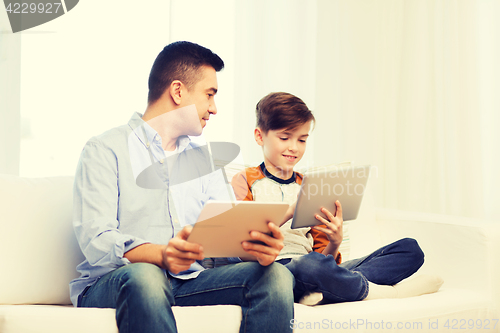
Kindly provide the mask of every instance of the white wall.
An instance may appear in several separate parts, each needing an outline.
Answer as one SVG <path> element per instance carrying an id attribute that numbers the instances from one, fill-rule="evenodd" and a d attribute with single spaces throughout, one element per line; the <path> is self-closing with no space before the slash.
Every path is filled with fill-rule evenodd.
<path id="1" fill-rule="evenodd" d="M 15 175 L 19 175 L 20 117 L 20 78 L 21 64 L 20 60 L 21 46 L 21 35 L 11 33 L 11 30 L 6 11 L 0 10 L 0 120 L 0 173 L 3 173 Z"/>
<path id="2" fill-rule="evenodd" d="M 21 115 L 24 121 L 20 172 L 21 176 L 73 175 L 81 149 L 89 138 L 106 130 L 126 123 L 134 112 L 144 112 L 147 100 L 147 81 L 150 69 L 156 56 L 169 41 L 169 27 L 170 7 L 168 1 L 150 0 L 147 5 L 115 0 L 103 1 L 88 0 L 80 1 L 74 9 L 57 19 L 35 28 L 22 32 L 21 63 Z"/>

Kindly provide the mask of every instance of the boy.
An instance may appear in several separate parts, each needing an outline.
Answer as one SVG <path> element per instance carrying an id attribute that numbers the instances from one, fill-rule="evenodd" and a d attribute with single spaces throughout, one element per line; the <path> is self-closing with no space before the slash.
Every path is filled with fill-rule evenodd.
<path id="1" fill-rule="evenodd" d="M 284 247 L 276 260 L 285 265 L 293 274 L 296 280 L 294 295 L 296 301 L 311 292 L 320 292 L 324 295 L 322 303 L 331 303 L 366 299 L 383 298 L 408 297 L 437 291 L 442 283 L 439 277 L 423 276 L 398 284 L 402 280 L 410 276 L 418 270 L 424 261 L 424 254 L 415 240 L 406 238 L 388 245 L 363 258 L 341 263 L 341 255 L 338 250 L 343 238 L 342 205 L 337 201 L 335 215 L 322 207 L 323 216 L 315 216 L 323 225 L 310 228 L 291 229 L 290 227 L 297 196 L 303 178 L 301 174 L 293 171 L 294 166 L 301 160 L 306 148 L 306 143 L 314 116 L 301 99 L 288 93 L 271 93 L 260 100 L 256 108 L 257 124 L 254 133 L 256 141 L 263 149 L 264 161 L 259 167 L 248 168 L 236 175 L 231 182 L 238 200 L 273 201 L 289 202 L 290 207 L 280 227 L 284 236 Z"/>

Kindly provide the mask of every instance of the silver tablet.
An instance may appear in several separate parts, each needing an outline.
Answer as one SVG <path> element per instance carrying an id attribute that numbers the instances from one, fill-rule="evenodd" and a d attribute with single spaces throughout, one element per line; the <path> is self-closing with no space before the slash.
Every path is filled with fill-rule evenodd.
<path id="1" fill-rule="evenodd" d="M 294 214 L 292 222 L 291 228 L 295 228 L 308 227 L 321 224 L 314 216 L 318 214 L 323 217 L 325 215 L 319 210 L 323 207 L 335 215 L 336 210 L 335 201 L 338 199 L 342 206 L 343 218 L 344 221 L 353 220 L 357 217 L 369 175 L 371 166 L 357 166 L 325 169 L 307 173 L 305 173 Z"/>
<path id="2" fill-rule="evenodd" d="M 200 244 L 203 248 L 205 257 L 251 257 L 248 253 L 244 251 L 241 245 L 242 241 L 251 241 L 249 234 L 252 230 L 269 233 L 268 222 L 272 222 L 279 226 L 289 206 L 287 203 L 267 203 L 248 201 L 224 202 L 226 201 L 208 201 L 205 205 L 187 241 Z"/>

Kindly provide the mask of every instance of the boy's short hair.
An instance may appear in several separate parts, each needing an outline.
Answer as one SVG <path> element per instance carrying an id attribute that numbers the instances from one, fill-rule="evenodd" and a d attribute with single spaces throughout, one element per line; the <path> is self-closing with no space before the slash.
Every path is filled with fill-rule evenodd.
<path id="1" fill-rule="evenodd" d="M 270 130 L 289 129 L 293 129 L 307 122 L 315 120 L 314 116 L 305 103 L 299 98 L 289 93 L 281 92 L 275 92 L 269 94 L 261 99 L 256 106 L 256 127 L 259 127 L 265 134 Z"/>
<path id="2" fill-rule="evenodd" d="M 224 68 L 224 62 L 220 57 L 207 48 L 191 42 L 183 41 L 168 44 L 158 55 L 152 67 L 149 77 L 148 86 L 149 86 L 148 103 L 151 104 L 157 101 L 174 80 L 179 80 L 186 86 L 189 91 L 201 78 L 200 67 L 205 65 L 213 67 L 217 73 Z"/>

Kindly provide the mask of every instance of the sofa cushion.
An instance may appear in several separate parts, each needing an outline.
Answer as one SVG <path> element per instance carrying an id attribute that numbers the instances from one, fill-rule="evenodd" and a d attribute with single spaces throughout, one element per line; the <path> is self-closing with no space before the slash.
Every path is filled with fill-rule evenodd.
<path id="1" fill-rule="evenodd" d="M 88 308 L 75 308 L 71 306 L 27 305 L 0 305 L 0 333 L 38 333 L 42 332 L 59 333 L 118 333 L 114 309 Z M 176 306 L 172 308 L 176 321 L 179 333 L 187 332 L 220 333 L 234 333 L 239 331 L 242 315 L 240 306 L 230 305 L 221 305 L 217 306 L 190 306 L 182 307 Z"/>
<path id="2" fill-rule="evenodd" d="M 499 332 L 499 327 L 495 320 L 498 319 L 498 312 L 492 309 L 487 297 L 466 289 L 442 289 L 437 293 L 402 299 L 384 299 L 342 303 L 309 307 L 301 304 L 295 304 L 295 318 L 290 324 L 296 333 L 303 332 L 416 332 L 451 332 L 456 330 L 462 332 Z M 0 305 L 0 333 L 36 333 L 40 332 L 63 333 L 67 332 L 118 333 L 116 325 L 114 309 L 78 308 L 63 306 L 29 305 Z M 241 309 L 237 306 L 227 305 L 187 307 L 173 307 L 179 333 L 199 332 L 208 333 L 238 333 L 241 319 Z M 471 322 L 474 329 L 469 329 Z"/>
<path id="3" fill-rule="evenodd" d="M 31 178 L 23 178 L 7 175 L 0 175 L 0 248 L 1 258 L 0 291 L 0 304 L 70 304 L 68 283 L 78 275 L 75 268 L 83 259 L 74 234 L 72 224 L 72 195 L 73 177 Z"/>
<path id="4" fill-rule="evenodd" d="M 311 307 L 300 304 L 295 304 L 295 317 L 293 323 L 294 333 L 319 332 L 330 332 L 334 333 L 345 332 L 434 332 L 499 332 L 498 313 L 492 306 L 487 296 L 465 289 L 449 289 L 443 288 L 436 293 L 400 299 L 380 299 L 365 301 L 350 302 L 316 306 Z"/>

